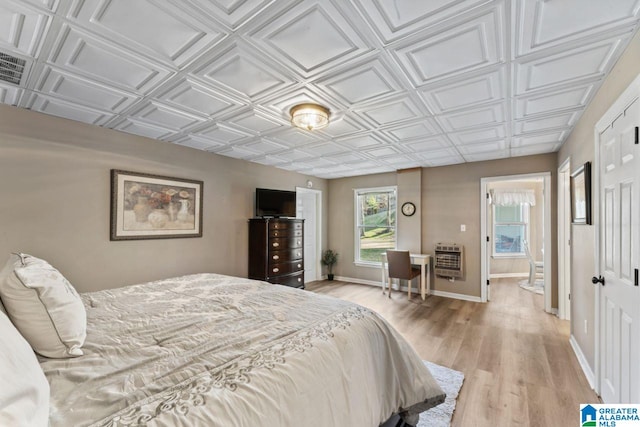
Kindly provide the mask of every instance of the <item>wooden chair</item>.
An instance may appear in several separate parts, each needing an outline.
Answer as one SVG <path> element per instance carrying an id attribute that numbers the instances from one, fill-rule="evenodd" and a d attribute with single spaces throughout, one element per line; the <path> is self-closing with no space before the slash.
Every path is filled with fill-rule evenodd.
<path id="1" fill-rule="evenodd" d="M 408 280 L 408 298 L 411 299 L 411 283 L 412 279 L 421 275 L 421 271 L 420 268 L 412 267 L 410 259 L 409 251 L 386 250 L 388 269 L 388 275 L 389 299 L 391 296 L 392 279 Z"/>
<path id="2" fill-rule="evenodd" d="M 541 261 L 535 261 L 530 251 L 528 242 L 524 239 L 523 244 L 526 256 L 527 256 L 530 268 L 529 277 L 529 286 L 535 286 L 536 277 L 538 272 L 543 273 L 544 271 L 544 263 Z"/>

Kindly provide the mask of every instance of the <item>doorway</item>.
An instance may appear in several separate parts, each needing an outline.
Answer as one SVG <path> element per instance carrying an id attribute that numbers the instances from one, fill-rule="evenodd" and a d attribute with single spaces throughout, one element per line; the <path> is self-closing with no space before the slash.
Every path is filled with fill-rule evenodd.
<path id="1" fill-rule="evenodd" d="M 485 178 L 481 178 L 481 241 L 485 243 L 481 245 L 481 299 L 483 303 L 490 300 L 490 285 L 491 277 L 506 277 L 523 276 L 523 287 L 528 285 L 534 293 L 537 284 L 544 295 L 544 310 L 552 313 L 551 302 L 552 298 L 551 273 L 551 229 L 550 188 L 551 176 L 550 172 Z M 532 190 L 536 185 L 539 187 L 535 213 L 537 217 L 533 236 L 527 226 L 532 227 L 533 223 L 529 217 L 533 211 L 531 207 L 532 201 L 525 203 L 520 197 L 531 197 L 527 189 Z M 541 277 L 536 281 L 536 264 L 543 264 Z M 516 194 L 518 187 L 522 189 L 523 196 Z M 508 271 L 509 266 L 522 271 Z M 528 259 L 534 259 L 533 267 Z M 510 203 L 509 200 L 516 200 L 518 203 Z M 526 203 L 530 207 L 521 207 Z M 504 207 L 496 209 L 496 205 Z M 497 202 L 501 199 L 506 202 Z M 530 251 L 531 257 L 527 256 Z M 540 239 L 535 238 L 540 235 Z"/>
<path id="2" fill-rule="evenodd" d="M 571 306 L 570 302 L 571 286 L 571 206 L 570 183 L 571 166 L 570 159 L 566 159 L 558 169 L 558 204 L 557 208 L 558 230 L 558 315 L 560 319 L 571 320 Z"/>
<path id="3" fill-rule="evenodd" d="M 296 217 L 305 219 L 304 228 L 304 272 L 305 283 L 307 283 L 321 279 L 321 267 L 320 263 L 321 253 L 322 197 L 322 191 L 306 188 L 296 187 Z"/>

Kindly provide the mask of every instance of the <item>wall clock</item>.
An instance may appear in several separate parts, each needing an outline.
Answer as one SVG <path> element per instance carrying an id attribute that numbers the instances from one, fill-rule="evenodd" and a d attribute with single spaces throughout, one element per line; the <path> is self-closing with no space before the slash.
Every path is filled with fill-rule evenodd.
<path id="1" fill-rule="evenodd" d="M 402 205 L 401 210 L 404 216 L 411 216 L 415 214 L 416 209 L 415 205 L 411 202 L 406 202 Z"/>

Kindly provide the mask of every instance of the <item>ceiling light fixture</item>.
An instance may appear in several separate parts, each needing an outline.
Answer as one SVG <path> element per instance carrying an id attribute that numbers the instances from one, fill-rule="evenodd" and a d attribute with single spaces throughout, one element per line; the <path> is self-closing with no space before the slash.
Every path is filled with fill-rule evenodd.
<path id="1" fill-rule="evenodd" d="M 327 108 L 317 104 L 309 103 L 305 103 L 294 106 L 290 109 L 291 121 L 293 125 L 310 131 L 326 127 L 329 123 L 330 110 Z"/>

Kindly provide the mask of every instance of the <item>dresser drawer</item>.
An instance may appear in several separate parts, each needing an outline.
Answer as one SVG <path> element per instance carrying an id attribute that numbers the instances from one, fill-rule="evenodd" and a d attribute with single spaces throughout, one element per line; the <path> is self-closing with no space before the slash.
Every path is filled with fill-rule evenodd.
<path id="1" fill-rule="evenodd" d="M 296 260 L 298 261 L 282 262 L 270 263 L 268 269 L 268 273 L 270 277 L 276 275 L 284 275 L 297 272 L 303 270 L 303 260 Z"/>
<path id="2" fill-rule="evenodd" d="M 286 237 L 270 238 L 268 244 L 269 250 L 279 250 L 295 248 L 302 248 L 303 240 L 301 236 L 292 236 L 290 237 Z"/>
<path id="3" fill-rule="evenodd" d="M 278 284 L 293 287 L 297 287 L 304 288 L 304 272 L 300 272 L 284 276 L 274 277 L 275 278 L 270 278 L 269 282 L 274 284 Z"/>
<path id="4" fill-rule="evenodd" d="M 268 261 L 271 265 L 271 263 L 285 262 L 295 260 L 299 260 L 303 258 L 303 252 L 302 248 L 294 248 L 296 249 L 280 250 L 269 250 Z"/>
<path id="5" fill-rule="evenodd" d="M 270 238 L 281 237 L 301 237 L 302 235 L 302 229 L 270 229 L 269 232 L 269 236 Z"/>

